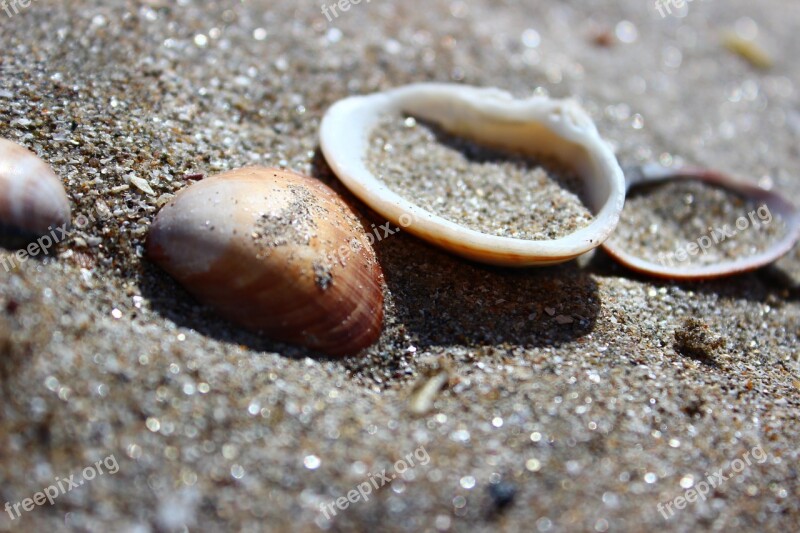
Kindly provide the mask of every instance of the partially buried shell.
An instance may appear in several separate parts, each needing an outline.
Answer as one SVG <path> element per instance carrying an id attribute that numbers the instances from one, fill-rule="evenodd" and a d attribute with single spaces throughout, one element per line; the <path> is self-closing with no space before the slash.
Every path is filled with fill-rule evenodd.
<path id="1" fill-rule="evenodd" d="M 773 213 L 783 218 L 786 222 L 787 230 L 782 237 L 768 242 L 768 246 L 763 251 L 750 254 L 744 254 L 734 259 L 722 261 L 716 264 L 697 266 L 674 266 L 670 264 L 660 264 L 643 257 L 638 257 L 627 250 L 625 244 L 612 238 L 603 243 L 603 247 L 609 255 L 633 270 L 665 279 L 698 280 L 714 279 L 751 271 L 769 264 L 779 259 L 790 251 L 800 239 L 800 210 L 780 194 L 738 180 L 726 174 L 712 170 L 695 167 L 669 168 L 656 162 L 644 165 L 627 167 L 625 172 L 626 186 L 629 190 L 641 185 L 666 182 L 672 180 L 694 180 L 734 192 L 744 198 L 756 201 Z"/>
<path id="2" fill-rule="evenodd" d="M 200 301 L 210 305 L 227 318 L 251 330 L 262 332 L 274 339 L 305 346 L 332 355 L 353 354 L 374 342 L 379 337 L 383 316 L 382 273 L 374 252 L 357 217 L 337 194 L 320 181 L 282 170 L 254 167 L 235 170 L 206 179 L 185 189 L 157 215 L 148 237 L 147 254 Z"/>
<path id="3" fill-rule="evenodd" d="M 64 187 L 49 165 L 26 148 L 5 139 L 0 139 L 0 230 L 5 240 L 24 240 L 48 233 L 58 227 L 64 227 L 70 223 L 70 208 Z"/>

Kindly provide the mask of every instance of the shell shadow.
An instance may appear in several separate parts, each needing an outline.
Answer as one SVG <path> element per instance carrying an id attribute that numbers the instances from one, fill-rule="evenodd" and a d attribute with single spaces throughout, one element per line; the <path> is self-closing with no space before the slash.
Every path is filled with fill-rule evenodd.
<path id="1" fill-rule="evenodd" d="M 443 345 L 486 346 L 506 343 L 523 346 L 557 346 L 575 340 L 593 331 L 601 305 L 598 289 L 594 280 L 573 261 L 556 266 L 518 269 L 494 267 L 471 262 L 444 252 L 409 234 L 398 232 L 388 235 L 381 227 L 387 222 L 350 193 L 332 172 L 318 149 L 312 166 L 312 175 L 332 187 L 358 212 L 363 214 L 364 227 L 376 234 L 375 249 L 384 272 L 388 290 L 386 331 L 378 347 L 392 343 L 392 329 L 398 329 L 419 347 Z"/>
<path id="2" fill-rule="evenodd" d="M 263 336 L 244 329 L 219 316 L 213 309 L 196 301 L 193 296 L 154 264 L 144 259 L 138 281 L 142 296 L 148 300 L 152 310 L 164 319 L 171 321 L 179 327 L 191 329 L 205 336 L 223 342 L 246 346 L 255 351 L 268 352 L 276 352 L 286 357 L 296 359 L 312 356 L 323 359 L 327 356 L 315 355 L 312 351 L 269 340 Z"/>
<path id="3" fill-rule="evenodd" d="M 646 283 L 658 288 L 675 286 L 683 290 L 705 295 L 714 295 L 722 298 L 747 300 L 753 302 L 767 302 L 774 298 L 787 301 L 797 301 L 800 297 L 800 287 L 796 278 L 774 263 L 753 271 L 710 280 L 675 280 L 659 278 L 637 272 L 616 261 L 600 247 L 586 264 L 586 271 L 601 278 L 614 277 L 622 277 Z"/>
<path id="4" fill-rule="evenodd" d="M 35 243 L 38 236 L 34 234 L 25 233 L 11 226 L 0 224 L 0 249 L 7 251 L 11 253 L 15 253 L 20 250 L 24 250 L 29 244 Z M 38 251 L 37 254 L 29 257 L 36 259 L 40 259 L 48 254 L 45 253 L 40 255 Z"/>
<path id="5" fill-rule="evenodd" d="M 556 346 L 573 341 L 592 331 L 601 306 L 595 282 L 573 263 L 547 268 L 522 270 L 494 268 L 468 262 L 439 251 L 409 235 L 398 234 L 376 244 L 375 248 L 384 271 L 388 293 L 384 336 L 367 353 L 396 349 L 408 339 L 419 348 L 439 345 L 496 346 L 505 343 L 523 346 Z M 340 362 L 346 368 L 359 368 L 363 363 L 364 353 L 351 358 L 333 358 L 304 348 L 276 342 L 242 328 L 220 317 L 213 309 L 198 302 L 182 287 L 154 264 L 144 260 L 138 281 L 141 292 L 154 312 L 177 325 L 222 342 L 246 346 L 254 351 L 278 353 L 289 359 L 313 358 Z M 393 358 L 370 357 L 370 364 L 393 367 Z"/>
<path id="6" fill-rule="evenodd" d="M 593 279 L 573 262 L 550 267 L 521 269 L 499 268 L 472 263 L 436 250 L 410 235 L 396 235 L 377 244 L 376 251 L 383 266 L 389 293 L 390 314 L 404 326 L 405 331 L 419 347 L 443 345 L 498 346 L 506 343 L 524 347 L 557 346 L 573 341 L 593 331 L 601 305 L 597 286 Z"/>

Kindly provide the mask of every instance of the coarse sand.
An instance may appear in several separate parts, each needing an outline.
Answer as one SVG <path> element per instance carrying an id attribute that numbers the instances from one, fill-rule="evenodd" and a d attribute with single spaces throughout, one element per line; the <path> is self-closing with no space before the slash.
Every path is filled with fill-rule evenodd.
<path id="1" fill-rule="evenodd" d="M 780 0 L 691 2 L 662 18 L 651 1 L 389 0 L 355 3 L 327 18 L 318 1 L 266 2 L 41 0 L 0 12 L 0 135 L 36 151 L 63 179 L 75 217 L 88 217 L 57 248 L 0 273 L 0 506 L 0 530 L 7 531 L 597 531 L 797 531 L 800 521 L 798 462 L 800 387 L 800 253 L 797 248 L 776 264 L 753 273 L 706 283 L 664 282 L 633 274 L 598 251 L 567 264 L 541 269 L 498 269 L 462 261 L 401 232 L 375 244 L 386 278 L 386 321 L 381 341 L 359 356 L 333 360 L 260 338 L 219 319 L 142 256 L 148 228 L 158 210 L 197 178 L 252 164 L 287 168 L 325 181 L 350 200 L 368 225 L 384 223 L 340 184 L 318 151 L 318 126 L 325 111 L 340 98 L 427 80 L 499 87 L 520 96 L 574 97 L 585 107 L 624 165 L 651 161 L 709 166 L 800 199 L 800 3 Z M 625 226 L 650 231 L 653 212 L 666 217 L 687 207 L 684 194 L 655 192 L 633 200 Z M 773 59 L 772 69 L 761 70 L 721 43 L 723 29 L 756 41 Z M 658 236 L 667 251 L 688 237 L 671 229 Z M 36 493 L 59 490 L 52 504 Z"/>

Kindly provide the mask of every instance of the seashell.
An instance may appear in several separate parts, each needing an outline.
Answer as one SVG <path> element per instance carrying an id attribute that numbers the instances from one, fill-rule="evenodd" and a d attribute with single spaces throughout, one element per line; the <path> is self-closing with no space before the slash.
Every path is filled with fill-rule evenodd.
<path id="1" fill-rule="evenodd" d="M 64 187 L 49 165 L 33 153 L 24 147 L 5 139 L 0 139 L 0 231 L 7 239 L 24 240 L 46 234 L 58 227 L 68 226 L 71 214 L 69 202 Z"/>
<path id="2" fill-rule="evenodd" d="M 598 246 L 609 237 L 618 222 L 625 198 L 624 175 L 610 147 L 603 141 L 590 117 L 573 101 L 538 96 L 520 101 L 498 89 L 446 84 L 424 83 L 411 85 L 381 93 L 341 100 L 328 110 L 321 125 L 320 140 L 323 154 L 335 173 L 354 194 L 387 219 L 419 237 L 451 252 L 473 260 L 497 265 L 520 266 L 554 264 L 572 259 Z M 368 170 L 364 160 L 371 132 L 385 115 L 406 113 L 436 124 L 445 131 L 497 148 L 552 158 L 573 169 L 587 184 L 587 200 L 595 218 L 588 226 L 559 239 L 535 241 L 496 236 L 473 230 L 429 212 L 391 190 Z"/>
<path id="3" fill-rule="evenodd" d="M 613 239 L 606 241 L 602 246 L 608 254 L 626 266 L 638 272 L 668 279 L 695 280 L 712 279 L 755 270 L 773 262 L 789 252 L 800 239 L 800 211 L 786 199 L 777 193 L 739 181 L 720 172 L 695 167 L 669 168 L 656 163 L 625 169 L 626 188 L 629 190 L 641 185 L 680 179 L 696 180 L 731 191 L 745 198 L 751 199 L 767 206 L 771 212 L 785 219 L 787 230 L 781 238 L 771 243 L 763 252 L 710 265 L 687 266 L 683 268 L 661 264 L 643 259 L 625 251 L 622 244 Z"/>
<path id="4" fill-rule="evenodd" d="M 450 380 L 450 373 L 447 368 L 443 368 L 422 379 L 416 384 L 409 400 L 409 410 L 416 415 L 423 415 L 429 412 L 433 408 L 435 400 L 439 393 Z"/>
<path id="5" fill-rule="evenodd" d="M 231 321 L 277 340 L 301 345 L 332 355 L 353 354 L 373 343 L 380 334 L 383 316 L 382 272 L 367 236 L 357 217 L 339 196 L 320 181 L 288 171 L 258 167 L 250 167 L 230 171 L 195 183 L 183 190 L 157 214 L 148 237 L 146 255 L 167 272 L 200 301 L 209 305 Z"/>
<path id="6" fill-rule="evenodd" d="M 768 52 L 764 49 L 755 41 L 743 38 L 734 31 L 728 31 L 722 34 L 722 44 L 730 51 L 744 59 L 751 65 L 762 70 L 770 70 L 774 65 L 774 61 Z"/>

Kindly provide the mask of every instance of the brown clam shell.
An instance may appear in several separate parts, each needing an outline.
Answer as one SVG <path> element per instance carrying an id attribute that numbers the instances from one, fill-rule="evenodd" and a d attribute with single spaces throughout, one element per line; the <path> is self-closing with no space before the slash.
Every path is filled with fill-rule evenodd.
<path id="1" fill-rule="evenodd" d="M 258 167 L 250 167 L 231 171 L 197 182 L 182 191 L 158 213 L 148 236 L 147 255 L 200 301 L 209 305 L 231 321 L 280 341 L 301 345 L 332 355 L 354 354 L 373 343 L 380 335 L 383 316 L 383 274 L 367 236 L 358 218 L 339 196 L 320 181 L 283 170 Z"/>
<path id="2" fill-rule="evenodd" d="M 69 224 L 71 211 L 64 187 L 49 165 L 32 152 L 24 147 L 6 139 L 0 139 L 0 226 L 4 237 L 16 237 L 27 238 L 46 234 L 55 228 Z"/>

